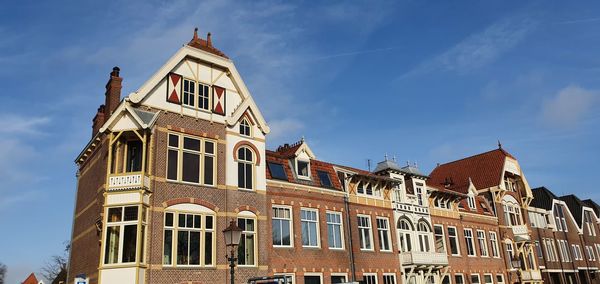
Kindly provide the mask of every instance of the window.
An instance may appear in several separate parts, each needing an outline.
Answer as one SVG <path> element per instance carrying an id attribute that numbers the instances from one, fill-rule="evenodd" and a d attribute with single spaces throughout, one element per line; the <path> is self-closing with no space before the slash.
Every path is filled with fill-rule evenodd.
<path id="1" fill-rule="evenodd" d="M 201 83 L 199 83 L 198 86 L 198 108 L 201 109 L 208 110 L 209 108 L 209 101 L 210 101 L 209 97 L 210 93 L 209 90 L 209 86 Z"/>
<path id="2" fill-rule="evenodd" d="M 319 241 L 318 226 L 318 211 L 311 209 L 301 209 L 300 216 L 301 222 L 302 238 L 302 242 L 303 246 L 308 247 L 320 247 Z"/>
<path id="3" fill-rule="evenodd" d="M 479 274 L 471 274 L 470 276 L 471 282 L 469 283 L 474 284 L 480 284 L 480 278 Z"/>
<path id="4" fill-rule="evenodd" d="M 594 250 L 592 246 L 586 246 L 586 254 L 589 261 L 595 261 L 596 259 L 594 252 Z"/>
<path id="5" fill-rule="evenodd" d="M 274 276 L 283 276 L 285 279 L 283 284 L 294 284 L 295 282 L 295 275 L 290 273 L 286 274 L 274 274 Z"/>
<path id="6" fill-rule="evenodd" d="M 321 284 L 322 282 L 321 275 L 309 275 L 305 274 L 304 279 L 304 283 L 307 284 Z"/>
<path id="7" fill-rule="evenodd" d="M 168 141 L 167 170 L 167 180 L 198 184 L 211 185 L 215 185 L 215 175 L 216 161 L 215 142 L 207 139 L 200 139 L 177 134 L 168 134 Z"/>
<path id="8" fill-rule="evenodd" d="M 434 206 L 438 208 L 445 209 L 451 209 L 450 206 L 450 202 L 447 200 L 443 200 L 439 198 L 437 199 L 435 199 Z"/>
<path id="9" fill-rule="evenodd" d="M 318 176 L 321 184 L 321 186 L 328 188 L 332 188 L 332 183 L 328 172 L 318 170 L 317 173 Z"/>
<path id="10" fill-rule="evenodd" d="M 136 262 L 136 256 L 139 249 L 143 254 L 143 243 L 138 247 L 137 242 L 139 210 L 139 206 L 126 206 L 124 207 L 116 207 L 108 208 L 106 232 L 104 246 L 104 264 L 110 264 L 129 263 Z M 142 207 L 142 220 L 141 235 L 143 240 L 145 229 L 145 207 Z M 141 259 L 144 259 L 142 254 Z"/>
<path id="11" fill-rule="evenodd" d="M 297 173 L 298 177 L 303 178 L 310 178 L 309 163 L 310 162 L 297 160 Z"/>
<path id="12" fill-rule="evenodd" d="M 243 119 L 240 123 L 239 128 L 239 133 L 244 136 L 251 136 L 251 128 L 249 123 L 247 119 Z"/>
<path id="13" fill-rule="evenodd" d="M 520 225 L 522 224 L 521 213 L 520 208 L 516 205 L 508 205 L 506 204 L 502 206 L 504 207 L 505 221 L 507 225 L 512 226 Z"/>
<path id="14" fill-rule="evenodd" d="M 600 244 L 595 244 L 594 247 L 595 245 L 597 255 L 600 257 Z"/>
<path id="15" fill-rule="evenodd" d="M 430 252 L 430 238 L 429 240 L 430 230 L 428 224 L 422 221 L 418 224 L 417 228 L 419 244 L 419 248 L 421 252 Z"/>
<path id="16" fill-rule="evenodd" d="M 558 261 L 558 257 L 555 246 L 554 241 L 555 240 L 549 239 L 545 239 L 546 248 L 548 256 L 549 261 L 555 262 Z"/>
<path id="17" fill-rule="evenodd" d="M 292 219 L 291 208 L 285 207 L 272 207 L 272 231 L 273 247 L 292 247 L 292 234 L 291 221 Z"/>
<path id="18" fill-rule="evenodd" d="M 250 190 L 253 189 L 254 162 L 254 157 L 253 153 L 249 148 L 245 147 L 238 148 L 238 188 Z"/>
<path id="19" fill-rule="evenodd" d="M 496 277 L 497 284 L 504 284 L 504 275 L 502 274 L 497 274 Z"/>
<path id="20" fill-rule="evenodd" d="M 485 233 L 485 231 L 481 230 L 477 230 L 477 237 L 479 248 L 480 255 L 483 257 L 488 257 L 488 250 L 486 238 Z"/>
<path id="21" fill-rule="evenodd" d="M 557 230 L 560 231 L 568 232 L 566 221 L 564 213 L 562 206 L 557 204 L 554 209 L 554 212 L 556 227 Z"/>
<path id="22" fill-rule="evenodd" d="M 473 195 L 469 195 L 467 199 L 468 206 L 471 210 L 475 210 L 476 209 L 475 198 Z"/>
<path id="23" fill-rule="evenodd" d="M 363 250 L 373 250 L 372 239 L 371 223 L 371 219 L 370 216 L 363 215 L 359 215 L 357 216 L 358 222 L 359 233 L 360 249 Z"/>
<path id="24" fill-rule="evenodd" d="M 378 218 L 380 217 L 376 218 L 378 234 L 380 249 L 382 251 L 391 251 L 390 235 L 389 228 L 389 222 L 388 218 Z"/>
<path id="25" fill-rule="evenodd" d="M 490 233 L 490 238 L 492 254 L 493 257 L 500 257 L 499 252 L 498 240 L 496 232 L 491 232 L 490 230 L 489 235 Z M 538 244 L 539 246 L 539 243 Z"/>
<path id="26" fill-rule="evenodd" d="M 534 241 L 535 249 L 536 247 L 536 252 L 538 256 L 538 258 L 543 258 L 543 254 L 541 246 L 539 241 Z"/>
<path id="27" fill-rule="evenodd" d="M 268 162 L 267 164 L 272 178 L 275 179 L 283 180 L 287 181 L 288 179 L 283 167 L 283 165 L 278 163 Z"/>
<path id="28" fill-rule="evenodd" d="M 510 241 L 506 243 L 507 258 L 506 260 L 508 263 L 508 267 L 511 268 L 516 268 L 514 267 L 513 266 L 512 261 L 514 258 L 514 250 L 512 242 L 510 242 Z"/>
<path id="29" fill-rule="evenodd" d="M 491 274 L 484 274 L 484 283 L 487 284 L 491 284 L 495 283 L 493 281 L 493 275 Z"/>
<path id="30" fill-rule="evenodd" d="M 572 245 L 573 253 L 575 261 L 576 260 L 583 260 L 583 257 L 580 246 L 578 245 Z"/>
<path id="31" fill-rule="evenodd" d="M 242 234 L 238 248 L 238 265 L 243 266 L 254 266 L 256 262 L 255 252 L 256 244 L 256 228 L 255 224 L 256 222 L 254 218 L 242 217 L 238 217 L 238 227 L 242 230 Z"/>
<path id="32" fill-rule="evenodd" d="M 457 231 L 455 227 L 448 227 L 448 233 L 449 239 L 450 251 L 451 255 L 460 255 L 459 243 L 458 238 Z"/>
<path id="33" fill-rule="evenodd" d="M 170 212 L 168 210 L 165 214 L 164 234 L 163 265 L 190 266 L 214 266 L 214 254 L 215 250 L 214 215 L 206 213 L 186 213 L 174 211 Z"/>
<path id="34" fill-rule="evenodd" d="M 467 252 L 468 256 L 474 256 L 476 255 L 475 251 L 475 247 L 472 230 L 470 229 L 464 229 L 465 240 L 466 242 Z"/>
<path id="35" fill-rule="evenodd" d="M 590 236 L 596 236 L 596 232 L 594 224 L 592 212 L 588 211 L 584 211 L 585 229 L 586 227 L 589 235 Z"/>
<path id="36" fill-rule="evenodd" d="M 464 284 L 464 276 L 461 274 L 455 274 L 455 284 Z"/>
<path id="37" fill-rule="evenodd" d="M 343 234 L 342 217 L 342 213 L 334 212 L 327 212 L 326 214 L 328 234 L 328 244 L 330 249 L 343 249 Z"/>
<path id="38" fill-rule="evenodd" d="M 434 225 L 434 229 L 435 247 L 435 251 L 439 253 L 446 253 L 444 233 L 444 229 L 442 225 Z"/>
<path id="39" fill-rule="evenodd" d="M 419 206 L 423 206 L 424 204 L 423 195 L 422 191 L 423 191 L 421 187 L 416 187 L 416 190 L 415 190 L 418 203 Z"/>
<path id="40" fill-rule="evenodd" d="M 568 244 L 566 240 L 557 240 L 559 248 L 559 250 L 562 262 L 570 262 L 571 260 L 569 254 Z"/>
<path id="41" fill-rule="evenodd" d="M 195 107 L 196 87 L 195 89 L 196 83 L 197 82 L 187 79 L 183 79 L 183 105 L 192 106 L 190 107 Z"/>
<path id="42" fill-rule="evenodd" d="M 398 225 L 397 225 L 399 233 L 399 242 L 400 250 L 403 252 L 407 252 L 412 250 L 411 235 L 413 230 L 411 225 L 408 220 L 407 220 L 403 218 L 398 220 Z"/>
<path id="43" fill-rule="evenodd" d="M 358 283 L 362 284 L 377 284 L 377 274 L 370 274 L 364 273 L 363 276 L 363 280 Z"/>
<path id="44" fill-rule="evenodd" d="M 347 277 L 344 273 L 344 275 L 336 275 L 332 274 L 331 277 L 331 282 L 332 284 L 341 283 L 346 283 L 347 281 Z"/>
<path id="45" fill-rule="evenodd" d="M 128 141 L 126 145 L 127 151 L 126 172 L 138 172 L 142 170 L 142 157 L 143 147 L 142 142 L 138 140 Z"/>
<path id="46" fill-rule="evenodd" d="M 383 274 L 383 284 L 396 284 L 396 275 L 394 274 Z"/>

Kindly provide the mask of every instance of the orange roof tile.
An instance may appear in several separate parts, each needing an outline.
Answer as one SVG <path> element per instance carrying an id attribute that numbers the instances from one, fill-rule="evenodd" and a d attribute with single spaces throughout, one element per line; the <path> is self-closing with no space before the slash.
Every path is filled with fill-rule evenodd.
<path id="1" fill-rule="evenodd" d="M 31 273 L 22 283 L 23 284 L 38 284 L 38 281 L 34 274 L 35 273 Z"/>
<path id="2" fill-rule="evenodd" d="M 483 189 L 500 185 L 505 159 L 507 157 L 515 158 L 513 156 L 501 148 L 494 150 L 451 162 L 437 166 L 431 173 L 428 183 L 433 186 L 443 186 L 451 181 L 451 184 L 446 188 L 463 193 L 467 193 L 469 184 L 469 177 L 477 189 Z"/>
<path id="3" fill-rule="evenodd" d="M 199 28 L 195 28 L 194 33 L 194 35 L 192 39 L 188 44 L 189 46 L 200 49 L 207 52 L 229 59 L 229 57 L 227 56 L 221 51 L 216 48 L 212 45 L 211 35 L 210 31 L 207 35 L 207 39 L 206 40 L 199 38 L 197 33 L 198 29 Z"/>

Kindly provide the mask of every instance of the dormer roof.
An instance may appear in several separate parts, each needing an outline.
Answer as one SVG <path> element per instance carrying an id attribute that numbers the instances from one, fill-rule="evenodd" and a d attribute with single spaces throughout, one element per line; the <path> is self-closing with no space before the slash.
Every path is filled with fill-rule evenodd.
<path id="1" fill-rule="evenodd" d="M 278 147 L 275 152 L 283 158 L 291 159 L 297 157 L 300 153 L 304 151 L 311 159 L 316 159 L 316 157 L 308 145 L 303 138 L 301 140 L 292 144 L 285 144 Z"/>
<path id="2" fill-rule="evenodd" d="M 537 187 L 539 188 L 532 189 L 533 197 L 534 197 L 530 205 L 531 207 L 543 209 L 548 210 L 552 210 L 553 202 L 553 200 L 558 200 L 558 197 L 548 189 L 545 187 Z"/>
<path id="3" fill-rule="evenodd" d="M 378 163 L 374 171 L 372 172 L 376 173 L 380 173 L 379 172 L 391 170 L 396 171 L 401 171 L 401 168 L 395 161 L 386 159 L 385 160 Z"/>

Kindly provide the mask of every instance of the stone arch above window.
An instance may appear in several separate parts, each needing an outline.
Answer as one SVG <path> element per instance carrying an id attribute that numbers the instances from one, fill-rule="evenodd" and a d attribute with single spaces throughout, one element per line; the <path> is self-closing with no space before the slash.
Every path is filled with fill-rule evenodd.
<path id="1" fill-rule="evenodd" d="M 253 162 L 254 162 L 256 166 L 259 166 L 261 161 L 260 153 L 257 148 L 256 146 L 255 146 L 251 143 L 247 141 L 240 141 L 235 145 L 233 150 L 234 160 L 237 161 L 239 160 L 239 156 L 238 158 L 240 148 L 244 147 L 248 147 L 252 151 L 255 158 L 254 158 Z"/>
<path id="2" fill-rule="evenodd" d="M 397 222 L 397 229 L 404 230 L 414 231 L 414 227 L 412 223 L 407 217 L 403 216 L 399 218 Z"/>
<path id="3" fill-rule="evenodd" d="M 171 209 L 175 206 L 181 204 L 197 205 L 198 206 L 204 207 L 210 210 L 216 212 L 220 209 L 213 204 L 209 202 L 202 199 L 196 198 L 176 198 L 178 199 L 173 199 L 166 201 L 162 203 L 163 207 Z"/>
<path id="4" fill-rule="evenodd" d="M 426 220 L 422 219 L 418 221 L 417 230 L 421 232 L 431 232 L 431 226 Z"/>
<path id="5" fill-rule="evenodd" d="M 505 204 L 516 206 L 520 206 L 519 202 L 512 195 L 508 194 L 506 194 L 502 199 L 502 203 Z"/>

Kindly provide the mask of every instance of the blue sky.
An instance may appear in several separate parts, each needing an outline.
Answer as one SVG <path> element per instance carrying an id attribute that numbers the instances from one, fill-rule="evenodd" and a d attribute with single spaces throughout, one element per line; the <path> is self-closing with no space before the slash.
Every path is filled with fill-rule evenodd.
<path id="1" fill-rule="evenodd" d="M 574 193 L 600 200 L 595 176 L 599 170 L 600 142 L 600 2 L 532 1 L 435 1 L 330 2 L 315 6 L 315 2 L 259 1 L 107 1 L 24 1 L 5 3 L 0 11 L 0 81 L 3 85 L 0 108 L 0 226 L 3 232 L 0 244 L 0 261 L 9 265 L 9 283 L 16 283 L 41 267 L 45 259 L 60 252 L 64 241 L 69 239 L 73 209 L 76 170 L 73 160 L 91 137 L 91 120 L 103 97 L 104 85 L 113 66 L 120 66 L 124 84 L 123 95 L 135 90 L 181 46 L 189 40 L 196 25 L 202 35 L 211 30 L 214 44 L 233 59 L 272 129 L 268 142 L 270 148 L 305 137 L 319 159 L 365 168 L 367 159 L 377 162 L 387 155 L 417 163 L 424 172 L 430 172 L 434 165 L 496 148 L 497 140 L 519 160 L 532 186 L 546 185 L 558 194 Z"/>

